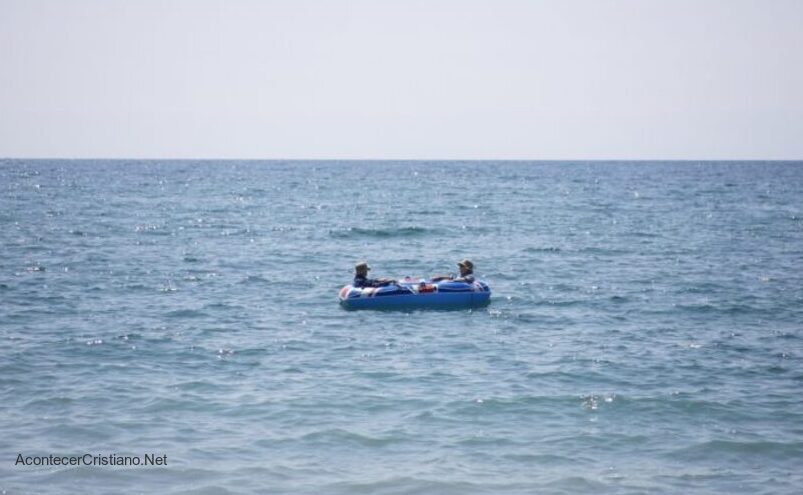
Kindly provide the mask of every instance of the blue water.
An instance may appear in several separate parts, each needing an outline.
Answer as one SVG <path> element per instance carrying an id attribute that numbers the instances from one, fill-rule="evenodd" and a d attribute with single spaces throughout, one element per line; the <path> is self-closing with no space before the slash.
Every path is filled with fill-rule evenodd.
<path id="1" fill-rule="evenodd" d="M 0 486 L 1 493 L 191 493 L 462 494 L 485 493 L 799 493 L 803 488 L 803 171 L 802 163 L 214 162 L 0 161 Z M 348 312 L 337 307 L 337 290 L 350 280 L 353 262 L 368 259 L 374 276 L 421 276 L 456 271 L 455 261 L 468 256 L 494 291 L 491 306 L 477 311 Z M 167 466 L 15 466 L 18 455 L 167 455 Z"/>

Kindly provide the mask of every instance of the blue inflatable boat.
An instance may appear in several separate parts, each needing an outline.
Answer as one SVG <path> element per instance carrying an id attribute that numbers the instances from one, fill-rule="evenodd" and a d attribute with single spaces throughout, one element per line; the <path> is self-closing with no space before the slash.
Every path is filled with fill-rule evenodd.
<path id="1" fill-rule="evenodd" d="M 491 292 L 489 287 L 485 282 L 479 281 L 469 283 L 446 280 L 434 283 L 425 279 L 406 278 L 388 286 L 373 288 L 357 288 L 350 285 L 344 287 L 340 290 L 339 297 L 340 303 L 344 308 L 352 310 L 361 309 L 451 309 L 480 307 L 489 304 Z"/>

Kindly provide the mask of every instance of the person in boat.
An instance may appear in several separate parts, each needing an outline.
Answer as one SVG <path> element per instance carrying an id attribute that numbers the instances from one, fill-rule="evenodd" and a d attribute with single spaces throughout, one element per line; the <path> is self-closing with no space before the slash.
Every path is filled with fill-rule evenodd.
<path id="1" fill-rule="evenodd" d="M 375 287 L 380 287 L 388 285 L 395 284 L 397 281 L 393 279 L 382 278 L 376 279 L 372 279 L 368 278 L 368 271 L 371 269 L 366 262 L 360 262 L 355 265 L 355 275 L 352 286 L 356 288 Z"/>
<path id="2" fill-rule="evenodd" d="M 457 264 L 460 271 L 460 275 L 456 277 L 452 275 L 446 276 L 436 276 L 431 279 L 432 282 L 437 282 L 447 280 L 458 282 L 464 282 L 470 284 L 474 282 L 475 280 L 473 272 L 474 266 L 470 260 L 464 259 Z"/>

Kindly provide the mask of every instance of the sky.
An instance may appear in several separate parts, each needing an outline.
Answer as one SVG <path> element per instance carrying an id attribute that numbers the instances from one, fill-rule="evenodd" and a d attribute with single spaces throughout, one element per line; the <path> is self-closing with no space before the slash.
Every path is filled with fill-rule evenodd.
<path id="1" fill-rule="evenodd" d="M 0 157 L 23 158 L 452 159 L 769 159 L 803 159 L 803 0 L 681 0 L 671 1 L 517 0 L 317 0 L 255 1 L 237 0 L 0 0 Z"/>

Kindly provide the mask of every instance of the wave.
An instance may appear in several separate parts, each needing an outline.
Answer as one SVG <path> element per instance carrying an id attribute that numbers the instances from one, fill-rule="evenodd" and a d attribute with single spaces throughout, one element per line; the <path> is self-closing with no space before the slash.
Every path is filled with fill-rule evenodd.
<path id="1" fill-rule="evenodd" d="M 558 247 L 548 246 L 542 247 L 528 247 L 523 250 L 523 252 L 528 253 L 558 253 L 562 251 L 562 249 Z"/>
<path id="2" fill-rule="evenodd" d="M 164 314 L 165 317 L 170 318 L 197 318 L 210 316 L 203 311 L 190 309 L 179 309 L 170 311 Z"/>
<path id="3" fill-rule="evenodd" d="M 426 493 L 434 493 L 447 495 L 473 493 L 494 493 L 507 492 L 526 493 L 525 485 L 508 481 L 500 481 L 492 483 L 481 483 L 453 480 L 452 481 L 403 476 L 393 476 L 377 480 L 353 481 L 342 481 L 322 486 L 317 492 L 338 495 L 366 494 L 387 495 L 402 495 Z"/>
<path id="4" fill-rule="evenodd" d="M 708 313 L 741 314 L 759 314 L 771 312 L 771 310 L 756 307 L 744 304 L 734 304 L 722 305 L 707 303 L 688 303 L 686 304 L 677 304 L 676 309 L 691 313 L 707 314 Z"/>
<path id="5" fill-rule="evenodd" d="M 764 440 L 754 441 L 746 441 L 724 440 L 719 439 L 701 442 L 691 446 L 671 451 L 670 456 L 683 458 L 687 460 L 702 459 L 710 459 L 714 456 L 727 455 L 731 456 L 768 457 L 782 459 L 803 458 L 803 442 L 781 442 Z"/>
<path id="6" fill-rule="evenodd" d="M 259 275 L 248 275 L 237 283 L 239 284 L 252 284 L 261 285 L 273 283 L 271 281 Z"/>
<path id="7" fill-rule="evenodd" d="M 390 238 L 404 238 L 417 237 L 435 233 L 436 231 L 422 227 L 408 226 L 410 227 L 375 229 L 355 227 L 351 227 L 341 230 L 330 230 L 329 233 L 331 237 L 342 239 L 362 238 L 366 237 L 371 238 L 379 238 L 383 239 Z"/>
<path id="8" fill-rule="evenodd" d="M 380 447 L 401 441 L 401 437 L 394 437 L 390 436 L 382 437 L 375 437 L 361 434 L 338 428 L 333 428 L 309 433 L 300 437 L 300 441 L 311 442 L 318 444 L 327 444 L 335 445 L 350 444 L 371 447 Z"/>

